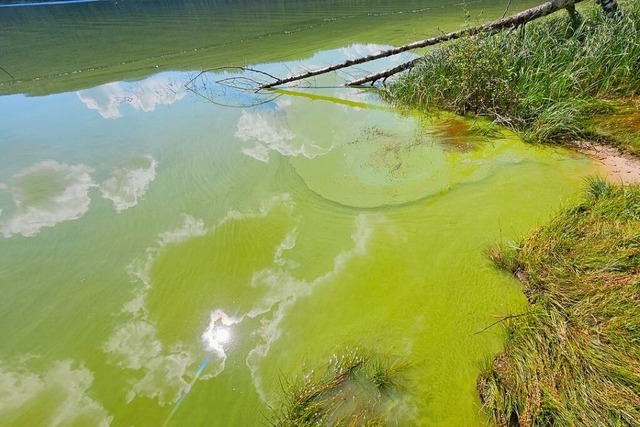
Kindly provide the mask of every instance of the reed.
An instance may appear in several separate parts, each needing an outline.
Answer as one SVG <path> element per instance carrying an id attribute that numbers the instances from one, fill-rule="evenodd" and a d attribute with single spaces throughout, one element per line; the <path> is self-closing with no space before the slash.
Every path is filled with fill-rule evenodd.
<path id="1" fill-rule="evenodd" d="M 640 426 L 640 186 L 613 186 L 600 179 L 591 179 L 581 203 L 560 213 L 546 226 L 537 230 L 523 243 L 508 249 L 495 248 L 490 252 L 499 266 L 506 267 L 522 278 L 530 305 L 526 314 L 505 320 L 508 337 L 504 352 L 497 356 L 479 378 L 478 387 L 486 410 L 493 424 L 503 426 Z"/>
<path id="2" fill-rule="evenodd" d="M 512 128 L 531 141 L 550 142 L 595 136 L 590 119 L 595 115 L 613 111 L 617 106 L 607 101 L 640 95 L 640 1 L 620 1 L 622 13 L 618 18 L 606 18 L 600 9 L 595 6 L 582 7 L 578 20 L 562 13 L 532 22 L 521 28 L 488 37 L 484 36 L 472 37 L 456 41 L 443 48 L 428 52 L 416 67 L 390 84 L 386 90 L 387 97 L 395 103 L 427 110 L 447 110 L 462 114 L 472 114 L 489 117 Z"/>

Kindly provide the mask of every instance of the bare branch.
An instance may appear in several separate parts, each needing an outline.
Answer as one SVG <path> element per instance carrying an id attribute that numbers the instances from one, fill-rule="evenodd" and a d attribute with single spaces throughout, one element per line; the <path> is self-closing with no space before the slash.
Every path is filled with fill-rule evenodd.
<path id="1" fill-rule="evenodd" d="M 272 79 L 276 79 L 278 78 L 264 71 L 258 70 L 251 68 L 239 66 L 220 66 L 222 67 L 217 67 L 206 69 L 200 72 L 187 82 L 185 85 L 186 86 L 190 85 L 191 83 L 204 74 L 209 72 L 227 70 L 239 70 L 245 72 L 254 72 L 268 77 Z"/>

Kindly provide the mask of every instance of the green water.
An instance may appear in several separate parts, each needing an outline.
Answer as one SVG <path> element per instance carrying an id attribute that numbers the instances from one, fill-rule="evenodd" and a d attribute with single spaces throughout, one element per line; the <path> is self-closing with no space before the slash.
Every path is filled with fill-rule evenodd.
<path id="1" fill-rule="evenodd" d="M 394 409 L 399 425 L 458 426 L 484 425 L 474 381 L 480 369 L 501 347 L 505 336 L 498 326 L 477 334 L 500 316 L 521 311 L 524 303 L 517 281 L 493 268 L 485 253 L 487 246 L 523 235 L 574 195 L 594 166 L 587 160 L 559 149 L 527 146 L 505 130 L 485 136 L 488 125 L 443 114 L 433 119 L 388 108 L 373 92 L 339 87 L 347 73 L 316 79 L 312 88 L 298 87 L 261 95 L 220 86 L 214 82 L 239 73 L 208 72 L 184 89 L 197 70 L 228 63 L 247 64 L 280 76 L 296 69 L 323 65 L 381 48 L 373 43 L 398 43 L 459 26 L 464 16 L 456 5 L 434 2 L 184 2 L 97 3 L 59 7 L 0 9 L 2 64 L 15 78 L 2 80 L 2 93 L 57 94 L 48 96 L 4 95 L 0 101 L 0 277 L 0 426 L 177 425 L 258 426 L 280 398 L 280 382 L 322 367 L 335 352 L 354 347 L 408 361 L 407 390 Z M 475 16 L 501 15 L 503 4 L 485 1 L 468 4 Z M 391 65 L 391 61 L 349 71 L 357 75 Z M 203 338 L 214 314 L 216 320 L 209 342 Z M 515 10 L 529 5 L 513 1 Z"/>

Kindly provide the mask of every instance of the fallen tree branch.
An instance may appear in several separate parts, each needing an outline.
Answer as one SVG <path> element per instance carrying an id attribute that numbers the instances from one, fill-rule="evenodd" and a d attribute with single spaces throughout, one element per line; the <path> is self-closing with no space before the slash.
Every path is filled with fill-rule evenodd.
<path id="1" fill-rule="evenodd" d="M 506 18 L 501 19 L 479 26 L 463 30 L 456 31 L 400 47 L 395 49 L 400 49 L 406 46 L 418 44 L 422 47 L 433 45 L 446 41 L 454 40 L 459 38 L 481 34 L 491 34 L 502 31 L 506 29 L 518 27 L 531 21 L 548 15 L 562 9 L 570 8 L 584 0 L 553 0 L 538 6 L 534 7 L 521 12 Z M 347 83 L 346 86 L 358 86 L 367 83 L 374 83 L 381 79 L 385 79 L 395 74 L 413 67 L 418 62 L 420 58 L 418 58 L 390 69 L 375 73 Z"/>
<path id="2" fill-rule="evenodd" d="M 334 65 L 292 76 L 261 85 L 258 90 L 270 88 L 288 83 L 305 79 L 355 65 L 398 54 L 403 52 L 434 45 L 467 36 L 500 31 L 509 28 L 515 27 L 573 5 L 584 0 L 552 0 L 541 5 L 526 10 L 509 17 L 500 19 L 483 25 L 456 31 L 414 42 L 355 59 L 350 59 L 339 64 Z M 388 70 L 346 84 L 352 86 L 374 81 L 384 78 L 384 74 L 390 72 Z M 376 76 L 381 73 L 381 77 Z M 400 71 L 411 67 L 409 66 Z"/>

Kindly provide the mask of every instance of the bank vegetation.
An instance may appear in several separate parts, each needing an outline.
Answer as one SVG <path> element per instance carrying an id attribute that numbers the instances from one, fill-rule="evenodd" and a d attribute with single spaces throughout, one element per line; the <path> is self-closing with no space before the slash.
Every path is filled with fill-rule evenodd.
<path id="1" fill-rule="evenodd" d="M 461 114 L 487 117 L 513 129 L 527 140 L 547 143 L 583 138 L 590 138 L 614 144 L 618 143 L 615 134 L 598 131 L 607 124 L 593 118 L 602 118 L 628 106 L 640 93 L 640 3 L 636 1 L 620 2 L 620 13 L 613 17 L 607 17 L 597 5 L 591 4 L 573 13 L 559 13 L 492 36 L 479 35 L 458 40 L 445 47 L 428 53 L 408 72 L 386 87 L 385 94 L 394 103 L 427 111 L 447 110 Z M 640 155 L 640 142 L 630 146 Z"/>
<path id="2" fill-rule="evenodd" d="M 490 253 L 496 264 L 521 278 L 530 306 L 527 312 L 505 322 L 508 337 L 505 349 L 481 376 L 478 383 L 483 402 L 494 425 L 505 426 L 640 426 L 640 186 L 616 186 L 596 177 L 590 181 L 583 201 L 576 206 L 564 210 L 523 242 L 509 248 L 494 248 Z"/>

